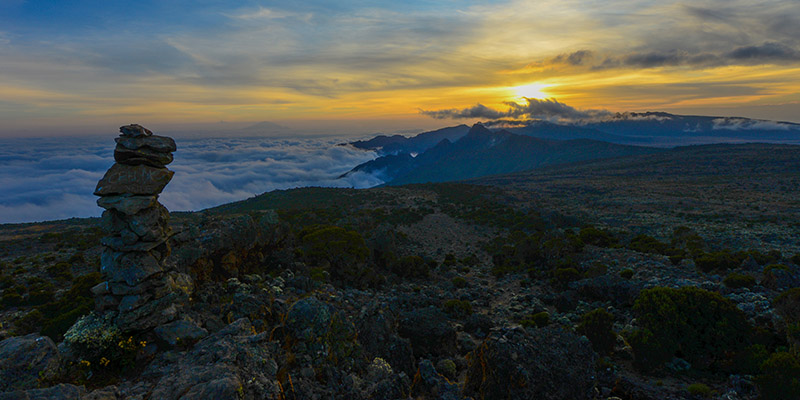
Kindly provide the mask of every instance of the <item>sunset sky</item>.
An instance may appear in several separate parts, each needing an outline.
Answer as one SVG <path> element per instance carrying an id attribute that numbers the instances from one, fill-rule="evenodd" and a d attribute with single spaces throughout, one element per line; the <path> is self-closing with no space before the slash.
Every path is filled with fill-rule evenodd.
<path id="1" fill-rule="evenodd" d="M 688 114 L 729 115 L 800 122 L 800 4 L 796 0 L 759 2 L 735 0 L 711 1 L 280 1 L 48 1 L 0 0 L 0 136 L 16 136 L 99 132 L 134 121 L 155 129 L 177 129 L 224 121 L 236 123 L 271 121 L 295 128 L 370 131 L 441 127 L 457 121 L 433 119 L 420 111 L 467 108 L 480 104 L 499 110 L 525 97 L 552 98 L 576 108 L 616 111 L 663 111 Z"/>

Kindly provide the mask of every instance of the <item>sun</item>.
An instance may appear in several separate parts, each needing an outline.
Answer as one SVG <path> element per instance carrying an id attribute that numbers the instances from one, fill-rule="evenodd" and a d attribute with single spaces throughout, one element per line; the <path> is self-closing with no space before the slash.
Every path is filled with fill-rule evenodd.
<path id="1" fill-rule="evenodd" d="M 550 96 L 544 90 L 552 85 L 537 83 L 532 83 L 530 84 L 513 87 L 511 88 L 518 97 L 532 98 L 543 99 Z"/>

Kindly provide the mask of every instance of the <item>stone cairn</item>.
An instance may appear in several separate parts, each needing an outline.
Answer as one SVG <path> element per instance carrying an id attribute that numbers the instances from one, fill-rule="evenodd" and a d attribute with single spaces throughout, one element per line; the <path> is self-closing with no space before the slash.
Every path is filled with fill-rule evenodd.
<path id="1" fill-rule="evenodd" d="M 165 167 L 173 160 L 172 152 L 177 149 L 174 140 L 168 137 L 153 135 L 151 131 L 137 124 L 120 127 L 121 135 L 115 139 L 117 144 L 114 153 L 115 163 L 98 183 L 94 194 L 100 197 L 96 203 L 104 209 L 101 220 L 101 226 L 107 234 L 101 241 L 104 247 L 101 258 L 101 270 L 105 281 L 93 288 L 98 311 L 113 314 L 116 325 L 123 331 L 147 331 L 178 316 L 177 303 L 181 296 L 180 285 L 174 281 L 176 276 L 165 267 L 164 262 L 170 251 L 169 239 L 170 231 L 168 224 L 169 212 L 158 200 L 158 196 L 171 179 L 174 173 Z"/>

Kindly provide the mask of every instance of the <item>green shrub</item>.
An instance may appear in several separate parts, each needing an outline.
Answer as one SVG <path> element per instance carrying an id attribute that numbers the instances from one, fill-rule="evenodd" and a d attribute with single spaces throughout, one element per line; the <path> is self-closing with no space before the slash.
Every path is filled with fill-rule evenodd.
<path id="1" fill-rule="evenodd" d="M 416 278 L 424 278 L 429 276 L 429 267 L 425 260 L 418 256 L 406 256 L 399 259 L 392 267 L 392 271 L 401 277 Z"/>
<path id="2" fill-rule="evenodd" d="M 597 228 L 593 226 L 588 226 L 581 229 L 578 234 L 579 239 L 584 243 L 594 245 L 600 247 L 614 247 L 618 245 L 619 240 L 606 231 Z"/>
<path id="3" fill-rule="evenodd" d="M 446 254 L 444 259 L 442 263 L 443 266 L 449 267 L 454 266 L 457 264 L 457 260 L 455 255 L 451 253 L 447 253 L 449 254 Z"/>
<path id="4" fill-rule="evenodd" d="M 793 263 L 796 265 L 800 266 L 800 253 L 793 255 L 790 260 Z"/>
<path id="5" fill-rule="evenodd" d="M 95 373 L 104 374 L 116 374 L 134 365 L 136 355 L 146 343 L 137 341 L 130 337 L 123 336 L 122 332 L 114 325 L 108 315 L 102 316 L 92 313 L 77 320 L 64 335 L 64 344 L 71 350 L 72 356 L 78 362 L 78 366 L 85 366 Z"/>
<path id="6" fill-rule="evenodd" d="M 468 266 L 474 267 L 480 263 L 480 261 L 476 255 L 474 254 L 470 254 L 460 260 L 461 264 Z"/>
<path id="7" fill-rule="evenodd" d="M 302 246 L 302 254 L 309 263 L 327 267 L 333 279 L 349 282 L 358 282 L 366 272 L 365 264 L 369 251 L 362 236 L 357 232 L 334 226 L 318 226 L 312 228 L 304 229 L 300 234 Z"/>
<path id="8" fill-rule="evenodd" d="M 452 280 L 452 284 L 457 288 L 463 288 L 467 286 L 467 281 L 465 278 L 458 276 L 459 277 L 454 277 Z"/>
<path id="9" fill-rule="evenodd" d="M 693 396 L 707 398 L 711 397 L 711 388 L 703 383 L 694 383 L 687 386 L 687 391 Z"/>
<path id="10" fill-rule="evenodd" d="M 620 277 L 624 278 L 625 279 L 630 279 L 634 276 L 634 272 L 635 273 L 633 269 L 627 268 L 628 269 L 624 269 L 619 272 Z"/>
<path id="11" fill-rule="evenodd" d="M 532 314 L 522 319 L 519 323 L 524 327 L 535 327 L 540 328 L 549 325 L 550 321 L 550 314 L 545 311 L 533 314 Z"/>
<path id="12" fill-rule="evenodd" d="M 91 312 L 94 308 L 94 297 L 90 289 L 101 281 L 100 273 L 95 272 L 77 278 L 70 289 L 57 300 L 43 305 L 37 308 L 42 314 L 44 318 L 41 328 L 40 333 L 50 337 L 56 342 L 60 341 L 61 337 L 78 318 Z"/>
<path id="13" fill-rule="evenodd" d="M 743 313 L 731 301 L 717 293 L 694 287 L 685 287 L 678 289 L 658 287 L 641 291 L 633 307 L 640 329 L 631 335 L 630 341 L 636 356 L 636 365 L 645 370 L 657 369 L 674 356 L 682 357 L 691 363 L 697 369 L 715 371 L 730 368 L 732 358 L 749 346 L 752 334 L 752 329 Z"/>
<path id="14" fill-rule="evenodd" d="M 11 289 L 7 289 L 0 300 L 0 303 L 2 303 L 3 307 L 15 307 L 23 304 L 23 297 L 15 291 L 11 291 Z"/>
<path id="15" fill-rule="evenodd" d="M 446 300 L 443 304 L 444 311 L 453 316 L 466 316 L 471 315 L 473 311 L 472 306 L 470 302 L 465 300 L 451 299 L 450 300 Z"/>
<path id="16" fill-rule="evenodd" d="M 797 287 L 784 291 L 773 300 L 773 306 L 780 315 L 790 322 L 800 322 L 800 287 Z"/>
<path id="17" fill-rule="evenodd" d="M 640 234 L 631 239 L 631 241 L 628 247 L 632 250 L 644 253 L 663 254 L 667 251 L 668 247 L 666 244 L 659 241 L 653 237 L 645 234 Z"/>
<path id="18" fill-rule="evenodd" d="M 789 267 L 783 264 L 770 264 L 764 268 L 763 273 L 766 274 L 770 273 L 774 270 L 776 270 L 789 271 Z"/>
<path id="19" fill-rule="evenodd" d="M 596 262 L 586 270 L 583 275 L 586 278 L 593 278 L 601 276 L 607 273 L 609 267 L 605 264 L 600 262 Z"/>
<path id="20" fill-rule="evenodd" d="M 771 250 L 767 253 L 763 253 L 757 250 L 751 250 L 745 253 L 750 256 L 760 265 L 762 265 L 779 262 L 782 258 L 781 252 L 777 250 Z"/>
<path id="21" fill-rule="evenodd" d="M 762 374 L 757 377 L 755 381 L 759 388 L 761 396 L 760 398 L 766 400 L 790 400 L 800 398 L 800 359 L 788 352 L 776 352 L 769 357 L 762 365 Z"/>
<path id="22" fill-rule="evenodd" d="M 72 280 L 72 268 L 70 264 L 66 262 L 59 262 L 55 264 L 46 267 L 46 272 L 53 277 L 66 280 Z"/>
<path id="23" fill-rule="evenodd" d="M 727 275 L 723 280 L 723 284 L 728 287 L 733 289 L 742 288 L 749 288 L 753 287 L 756 283 L 755 277 L 749 275 L 737 273 L 734 272 Z"/>
<path id="24" fill-rule="evenodd" d="M 602 355 L 609 354 L 613 351 L 616 340 L 616 334 L 612 331 L 614 316 L 602 308 L 598 308 L 583 315 L 577 329 L 578 333 L 585 335 L 590 340 L 595 351 Z"/>
<path id="25" fill-rule="evenodd" d="M 579 279 L 583 276 L 574 268 L 557 268 L 554 272 L 554 276 L 557 281 L 563 284 L 567 284 L 568 283 Z"/>
<path id="26" fill-rule="evenodd" d="M 741 265 L 745 258 L 744 253 L 732 253 L 729 249 L 715 252 L 698 254 L 694 260 L 697 267 L 702 271 L 708 273 L 714 271 L 724 271 L 737 268 Z"/>

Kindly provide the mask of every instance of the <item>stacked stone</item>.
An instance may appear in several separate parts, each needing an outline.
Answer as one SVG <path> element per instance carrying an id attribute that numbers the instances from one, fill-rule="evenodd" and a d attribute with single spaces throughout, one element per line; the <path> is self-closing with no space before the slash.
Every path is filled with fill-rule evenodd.
<path id="1" fill-rule="evenodd" d="M 104 247 L 101 259 L 101 270 L 106 281 L 95 287 L 96 303 L 99 311 L 116 313 L 115 321 L 120 328 L 126 331 L 147 330 L 173 319 L 177 311 L 174 303 L 179 294 L 173 276 L 164 266 L 164 261 L 170 251 L 169 241 L 168 210 L 158 202 L 158 196 L 171 179 L 174 173 L 165 167 L 173 160 L 172 152 L 177 149 L 174 140 L 168 137 L 153 135 L 151 131 L 136 124 L 121 127 L 114 154 L 116 163 L 108 170 L 97 186 L 94 194 L 100 197 L 96 204 L 105 209 L 100 223 L 108 235 L 100 240 Z"/>

